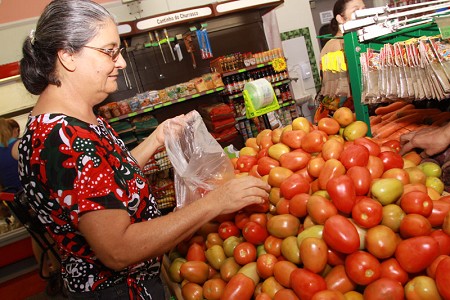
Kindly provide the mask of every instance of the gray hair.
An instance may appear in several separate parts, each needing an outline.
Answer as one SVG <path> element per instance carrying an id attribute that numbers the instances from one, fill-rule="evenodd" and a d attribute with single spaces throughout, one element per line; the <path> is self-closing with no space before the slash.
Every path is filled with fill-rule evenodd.
<path id="1" fill-rule="evenodd" d="M 102 6 L 90 0 L 53 0 L 45 9 L 38 21 L 36 28 L 25 40 L 22 47 L 23 57 L 20 62 L 20 68 L 22 80 L 24 85 L 29 92 L 35 95 L 40 95 L 50 83 L 61 87 L 61 82 L 56 73 L 56 64 L 58 51 L 64 49 L 73 53 L 80 51 L 88 42 L 96 36 L 100 28 L 109 20 L 115 21 L 114 17 Z"/>

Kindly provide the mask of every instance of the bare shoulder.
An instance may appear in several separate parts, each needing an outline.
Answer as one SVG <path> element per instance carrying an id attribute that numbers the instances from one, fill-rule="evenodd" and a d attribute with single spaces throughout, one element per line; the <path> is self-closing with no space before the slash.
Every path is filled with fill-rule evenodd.
<path id="1" fill-rule="evenodd" d="M 343 49 L 342 40 L 340 39 L 331 39 L 326 43 L 321 52 L 321 57 L 322 57 L 328 53 L 338 51 Z"/>

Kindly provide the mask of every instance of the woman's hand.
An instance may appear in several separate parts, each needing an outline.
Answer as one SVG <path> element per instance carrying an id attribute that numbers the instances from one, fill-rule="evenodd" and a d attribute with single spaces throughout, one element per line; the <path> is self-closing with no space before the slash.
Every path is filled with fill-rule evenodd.
<path id="1" fill-rule="evenodd" d="M 167 119 L 160 124 L 158 126 L 155 130 L 154 132 L 156 141 L 161 146 L 163 146 L 165 142 L 165 138 L 167 131 L 169 131 L 173 134 L 174 131 L 176 134 L 181 132 L 187 125 L 187 122 L 190 118 L 189 114 L 185 115 L 183 114 L 170 119 Z"/>
<path id="2" fill-rule="evenodd" d="M 266 182 L 252 176 L 245 176 L 237 178 L 228 181 L 214 190 L 210 192 L 205 196 L 210 204 L 217 206 L 218 214 L 223 214 L 235 212 L 249 205 L 256 204 L 262 204 L 268 201 L 269 193 L 271 187 Z"/>

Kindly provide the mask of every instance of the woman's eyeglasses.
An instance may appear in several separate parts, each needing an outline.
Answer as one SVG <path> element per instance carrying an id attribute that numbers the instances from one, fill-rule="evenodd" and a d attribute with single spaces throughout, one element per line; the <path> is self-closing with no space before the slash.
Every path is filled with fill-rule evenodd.
<path id="1" fill-rule="evenodd" d="M 122 52 L 124 49 L 123 47 L 121 48 L 108 49 L 95 47 L 85 45 L 84 47 L 92 49 L 98 51 L 107 55 L 111 57 L 113 62 L 116 62 L 119 56 Z"/>

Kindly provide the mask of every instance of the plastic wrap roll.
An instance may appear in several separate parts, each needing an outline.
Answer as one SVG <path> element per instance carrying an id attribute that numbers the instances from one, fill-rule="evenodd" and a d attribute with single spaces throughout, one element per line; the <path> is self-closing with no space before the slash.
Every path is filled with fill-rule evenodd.
<path id="1" fill-rule="evenodd" d="M 260 109 L 269 105 L 273 102 L 274 98 L 274 92 L 271 83 L 265 79 L 261 78 L 251 82 L 246 83 L 244 89 L 247 91 L 249 98 L 253 104 L 255 110 Z"/>

